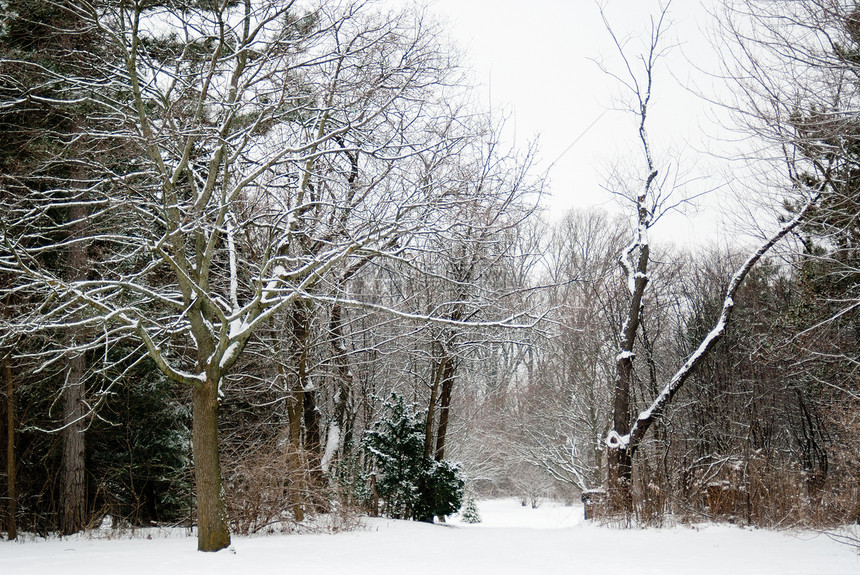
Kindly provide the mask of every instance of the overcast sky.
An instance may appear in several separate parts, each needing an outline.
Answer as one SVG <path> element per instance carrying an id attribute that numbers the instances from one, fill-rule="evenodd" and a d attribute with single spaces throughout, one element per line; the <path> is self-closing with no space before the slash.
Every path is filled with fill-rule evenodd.
<path id="1" fill-rule="evenodd" d="M 450 34 L 464 50 L 468 62 L 475 71 L 475 80 L 484 87 L 481 97 L 497 110 L 508 112 L 509 137 L 523 145 L 538 135 L 543 168 L 550 166 L 551 213 L 558 214 L 571 207 L 602 206 L 611 211 L 621 210 L 616 199 L 601 187 L 614 165 L 629 165 L 641 158 L 634 115 L 617 109 L 630 101 L 621 85 L 601 71 L 595 59 L 613 72 L 624 73 L 621 60 L 601 19 L 597 3 L 590 0 L 435 0 L 431 6 L 447 21 Z M 678 166 L 694 182 L 684 187 L 691 193 L 718 186 L 726 180 L 721 166 L 705 153 L 717 131 L 712 123 L 712 106 L 693 93 L 702 92 L 709 97 L 721 87 L 707 74 L 715 69 L 716 59 L 708 38 L 713 25 L 709 9 L 715 1 L 675 0 L 667 12 L 670 23 L 664 46 L 672 46 L 656 69 L 649 128 L 659 166 L 665 174 Z M 661 4 L 655 0 L 603 0 L 605 14 L 632 59 L 645 50 L 653 16 L 658 17 Z M 719 238 L 721 194 L 718 190 L 702 203 L 700 212 L 666 218 L 655 226 L 655 236 L 681 244 Z"/>

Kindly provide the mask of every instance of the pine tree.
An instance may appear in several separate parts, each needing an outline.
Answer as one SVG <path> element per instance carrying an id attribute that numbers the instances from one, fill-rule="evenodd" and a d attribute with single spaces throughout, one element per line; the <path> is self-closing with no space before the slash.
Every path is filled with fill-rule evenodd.
<path id="1" fill-rule="evenodd" d="M 480 523 L 481 519 L 477 507 L 476 503 L 473 497 L 469 496 L 466 499 L 460 514 L 463 521 L 470 524 Z"/>
<path id="2" fill-rule="evenodd" d="M 88 243 L 83 238 L 91 199 L 87 189 L 101 177 L 91 172 L 92 156 L 100 153 L 95 139 L 87 136 L 88 130 L 96 131 L 98 122 L 89 118 L 88 91 L 79 87 L 86 83 L 97 84 L 98 76 L 93 67 L 100 60 L 99 39 L 87 22 L 79 16 L 74 3 L 67 1 L 6 0 L 0 4 L 0 13 L 4 14 L 0 38 L 0 131 L 5 136 L 0 148 L 0 201 L 8 218 L 3 232 L 15 234 L 25 227 L 16 208 L 42 215 L 21 244 L 38 253 L 35 259 L 53 273 L 70 280 L 86 279 L 88 267 Z M 83 529 L 88 519 L 86 456 L 86 419 L 88 402 L 85 391 L 87 359 L 81 349 L 86 345 L 86 331 L 78 326 L 67 329 L 48 345 L 67 347 L 64 364 L 68 367 L 59 381 L 64 420 L 62 424 L 63 452 L 61 527 L 63 533 L 70 534 Z M 5 301 L 28 298 L 11 293 L 26 293 L 14 276 L 0 279 L 3 285 L 12 287 Z M 13 469 L 12 447 L 6 457 Z M 15 504 L 13 500 L 9 520 L 13 521 Z"/>
<path id="3" fill-rule="evenodd" d="M 464 481 L 457 465 L 447 461 L 436 461 L 424 456 L 424 413 L 416 413 L 414 406 L 407 405 L 401 396 L 393 393 L 386 405 L 387 417 L 378 423 L 373 431 L 368 433 L 364 445 L 376 466 L 379 476 L 377 487 L 380 496 L 386 501 L 388 514 L 395 518 L 432 522 L 435 516 L 445 516 L 455 512 L 461 505 Z"/>

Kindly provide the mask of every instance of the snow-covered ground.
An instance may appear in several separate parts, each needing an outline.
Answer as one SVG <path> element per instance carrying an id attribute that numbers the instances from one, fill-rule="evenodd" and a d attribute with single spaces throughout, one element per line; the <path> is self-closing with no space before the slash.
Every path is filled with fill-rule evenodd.
<path id="1" fill-rule="evenodd" d="M 196 553 L 196 540 L 176 533 L 148 538 L 140 531 L 134 539 L 82 537 L 0 543 L 0 574 L 125 575 L 211 575 L 230 574 L 267 575 L 296 573 L 368 575 L 407 574 L 603 574 L 610 573 L 665 574 L 860 575 L 860 557 L 852 548 L 811 533 L 772 532 L 717 525 L 663 529 L 611 529 L 581 521 L 581 506 L 568 507 L 545 501 L 537 510 L 522 506 L 515 499 L 478 502 L 482 523 L 471 525 L 461 524 L 455 516 L 447 525 L 432 525 L 382 519 L 364 519 L 365 529 L 337 534 L 281 535 L 245 538 L 235 537 L 232 549 L 214 554 Z"/>

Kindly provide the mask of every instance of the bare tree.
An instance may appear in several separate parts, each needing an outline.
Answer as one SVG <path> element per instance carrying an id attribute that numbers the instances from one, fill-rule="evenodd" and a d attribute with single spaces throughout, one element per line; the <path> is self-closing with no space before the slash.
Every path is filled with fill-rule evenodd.
<path id="1" fill-rule="evenodd" d="M 616 359 L 616 371 L 612 403 L 612 426 L 606 441 L 608 448 L 608 485 L 613 501 L 624 510 L 632 506 L 629 483 L 632 472 L 632 456 L 625 448 L 625 438 L 629 436 L 633 377 L 634 347 L 642 318 L 645 292 L 649 282 L 650 245 L 648 232 L 664 207 L 667 194 L 672 191 L 666 187 L 667 175 L 660 179 L 646 128 L 655 68 L 665 49 L 661 44 L 667 23 L 668 3 L 651 22 L 649 42 L 646 51 L 641 57 L 642 70 L 634 70 L 634 64 L 625 53 L 623 44 L 616 36 L 601 10 L 604 22 L 622 58 L 625 71 L 623 75 L 609 74 L 621 82 L 633 99 L 631 110 L 638 120 L 638 136 L 645 171 L 638 190 L 631 190 L 628 195 L 635 212 L 634 236 L 619 258 L 624 273 L 628 296 L 618 340 L 619 350 Z"/>
<path id="2" fill-rule="evenodd" d="M 655 67 L 663 53 L 661 42 L 665 29 L 668 3 L 652 22 L 650 38 L 646 52 L 639 58 L 642 70 L 637 70 L 607 22 L 607 26 L 622 57 L 625 73 L 616 77 L 627 89 L 633 100 L 632 111 L 638 119 L 638 139 L 641 146 L 645 172 L 639 183 L 641 187 L 628 194 L 635 208 L 635 227 L 632 240 L 620 257 L 629 295 L 622 318 L 613 395 L 613 423 L 606 439 L 608 450 L 608 474 L 607 481 L 610 499 L 614 508 L 629 514 L 633 506 L 631 487 L 633 459 L 647 432 L 662 416 L 678 390 L 723 334 L 734 308 L 734 296 L 744 279 L 752 268 L 771 247 L 797 227 L 818 202 L 820 186 L 807 187 L 806 201 L 797 209 L 797 214 L 766 239 L 732 275 L 725 294 L 721 313 L 715 325 L 693 353 L 675 373 L 653 399 L 646 401 L 648 407 L 637 414 L 632 399 L 633 371 L 637 338 L 642 324 L 646 289 L 650 283 L 649 266 L 651 248 L 647 232 L 661 215 L 675 206 L 669 204 L 672 190 L 665 174 L 661 180 L 646 129 Z"/>
<path id="3" fill-rule="evenodd" d="M 545 306 L 550 309 L 541 337 L 536 338 L 537 358 L 526 389 L 519 392 L 522 396 L 510 439 L 512 451 L 531 464 L 541 468 L 558 480 L 582 490 L 595 488 L 602 483 L 605 450 L 604 439 L 609 427 L 609 385 L 613 378 L 616 354 L 610 343 L 617 328 L 615 319 L 619 272 L 616 255 L 623 247 L 630 228 L 624 222 L 597 211 L 580 212 L 572 211 L 545 234 L 542 262 L 547 277 L 543 279 Z"/>

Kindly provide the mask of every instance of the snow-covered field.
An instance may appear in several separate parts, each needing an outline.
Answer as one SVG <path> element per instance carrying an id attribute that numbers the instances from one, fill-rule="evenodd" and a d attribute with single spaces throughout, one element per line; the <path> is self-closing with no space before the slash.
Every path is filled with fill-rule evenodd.
<path id="1" fill-rule="evenodd" d="M 246 538 L 235 537 L 232 549 L 213 554 L 196 553 L 196 539 L 175 533 L 146 539 L 145 532 L 138 532 L 135 539 L 106 539 L 89 536 L 21 542 L 0 542 L 0 574 L 127 575 L 211 575 L 230 574 L 267 575 L 297 573 L 366 575 L 407 574 L 603 574 L 610 573 L 665 574 L 860 575 L 860 557 L 852 548 L 811 533 L 774 532 L 716 525 L 655 530 L 605 528 L 581 521 L 582 508 L 544 502 L 537 510 L 522 506 L 514 499 L 478 502 L 482 524 L 462 525 L 455 516 L 447 525 L 432 525 L 382 519 L 365 519 L 363 530 L 334 534 L 281 535 Z"/>

